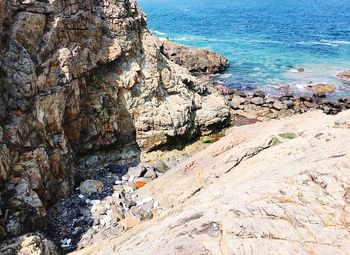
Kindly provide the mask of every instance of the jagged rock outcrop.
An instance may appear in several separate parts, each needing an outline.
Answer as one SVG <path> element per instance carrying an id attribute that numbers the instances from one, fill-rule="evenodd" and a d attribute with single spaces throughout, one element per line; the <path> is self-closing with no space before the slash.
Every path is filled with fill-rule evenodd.
<path id="1" fill-rule="evenodd" d="M 228 66 L 228 60 L 223 56 L 215 52 L 209 50 L 201 49 L 195 49 L 197 48 L 182 45 L 166 40 L 160 40 L 158 44 L 160 45 L 161 50 L 165 55 L 168 58 L 177 64 L 185 67 L 191 71 L 191 73 L 198 75 L 205 74 L 211 74 L 220 72 L 225 70 Z"/>
<path id="2" fill-rule="evenodd" d="M 81 1 L 51 0 L 34 1 L 0 0 L 0 136 L 0 167 L 1 209 L 8 212 L 8 217 L 2 220 L 0 237 L 21 235 L 27 231 L 44 228 L 47 215 L 46 208 L 71 192 L 74 183 L 75 165 L 82 161 L 89 167 L 90 162 L 98 164 L 118 157 L 117 149 L 133 144 L 145 152 L 173 142 L 178 142 L 226 125 L 229 119 L 229 110 L 222 98 L 183 68 L 171 62 L 160 51 L 155 39 L 146 28 L 146 20 L 142 12 L 134 1 L 96 0 Z"/>
<path id="3" fill-rule="evenodd" d="M 330 116 L 314 111 L 284 119 L 230 129 L 226 136 L 203 151 L 190 158 L 139 190 L 139 197 L 151 197 L 157 200 L 163 211 L 159 217 L 134 227 L 123 236 L 115 239 L 102 241 L 80 251 L 71 253 L 75 255 L 109 254 L 276 254 L 348 254 L 350 249 L 350 232 L 349 228 L 350 212 L 350 111 L 343 112 L 335 116 Z"/>

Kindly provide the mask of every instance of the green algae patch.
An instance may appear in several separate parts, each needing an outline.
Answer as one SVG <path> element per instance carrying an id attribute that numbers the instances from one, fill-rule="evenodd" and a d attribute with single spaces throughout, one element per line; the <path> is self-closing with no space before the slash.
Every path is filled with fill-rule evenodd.
<path id="1" fill-rule="evenodd" d="M 213 135 L 205 136 L 204 136 L 200 138 L 200 142 L 205 144 L 209 144 L 213 143 L 217 141 L 224 136 L 222 135 L 224 134 L 211 134 Z"/>
<path id="2" fill-rule="evenodd" d="M 207 144 L 212 143 L 216 142 L 214 141 L 216 140 L 208 136 L 204 136 L 200 138 L 200 140 L 201 142 Z"/>
<path id="3" fill-rule="evenodd" d="M 291 140 L 296 138 L 298 136 L 294 133 L 288 133 L 290 132 L 286 133 L 279 134 L 280 137 L 284 139 L 288 139 Z"/>
<path id="4" fill-rule="evenodd" d="M 277 137 L 273 137 L 270 143 L 271 146 L 274 146 L 282 143 Z"/>

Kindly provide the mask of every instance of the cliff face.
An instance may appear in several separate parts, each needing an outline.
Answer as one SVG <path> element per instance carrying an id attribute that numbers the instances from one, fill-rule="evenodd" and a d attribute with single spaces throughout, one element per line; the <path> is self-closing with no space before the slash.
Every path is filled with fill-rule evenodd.
<path id="1" fill-rule="evenodd" d="M 108 160 L 115 158 L 116 150 L 132 143 L 145 152 L 173 142 L 190 138 L 196 135 L 225 125 L 229 118 L 229 111 L 222 98 L 183 68 L 175 64 L 162 55 L 154 37 L 147 30 L 145 16 L 134 1 L 106 1 L 98 0 L 80 1 L 52 0 L 32 1 L 0 0 L 0 94 L 0 142 L 0 177 L 2 216 L 7 208 L 9 216 L 0 227 L 0 237 L 18 235 L 26 231 L 44 227 L 47 206 L 56 202 L 58 198 L 68 195 L 73 188 L 75 164 L 93 155 Z"/>

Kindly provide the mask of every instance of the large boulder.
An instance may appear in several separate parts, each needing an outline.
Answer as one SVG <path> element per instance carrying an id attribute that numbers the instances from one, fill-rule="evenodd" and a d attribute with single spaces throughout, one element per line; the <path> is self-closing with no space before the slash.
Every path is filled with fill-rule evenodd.
<path id="1" fill-rule="evenodd" d="M 210 50 L 202 49 L 198 49 L 193 47 L 181 45 L 167 40 L 162 40 L 158 43 L 160 44 L 161 52 L 168 58 L 175 63 L 182 66 L 187 68 L 194 74 L 214 74 L 225 70 L 228 66 L 228 60 L 223 56 L 217 53 Z"/>

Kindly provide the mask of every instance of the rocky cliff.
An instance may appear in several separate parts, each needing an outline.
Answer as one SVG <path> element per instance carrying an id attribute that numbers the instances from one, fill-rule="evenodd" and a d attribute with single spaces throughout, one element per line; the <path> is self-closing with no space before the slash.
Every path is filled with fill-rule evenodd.
<path id="1" fill-rule="evenodd" d="M 147 151 L 177 142 L 186 140 L 226 125 L 229 120 L 229 111 L 222 98 L 200 80 L 192 76 L 188 70 L 173 63 L 162 54 L 154 38 L 147 29 L 145 16 L 133 0 L 90 0 L 86 1 L 70 0 L 44 0 L 38 1 L 0 0 L 0 142 L 0 165 L 1 211 L 0 238 L 19 235 L 27 231 L 44 228 L 47 215 L 47 207 L 55 203 L 57 199 L 68 195 L 74 187 L 75 166 L 83 162 L 89 167 L 119 159 L 118 150 L 134 145 L 134 157 L 140 150 Z"/>
<path id="2" fill-rule="evenodd" d="M 350 248 L 350 122 L 350 111 L 344 112 L 333 117 L 315 111 L 284 119 L 230 129 L 224 138 L 170 170 L 138 191 L 140 199 L 150 197 L 158 201 L 162 211 L 160 215 L 152 220 L 136 226 L 119 238 L 100 240 L 93 245 L 72 254 L 76 255 L 111 254 L 254 254 L 349 254 Z"/>

